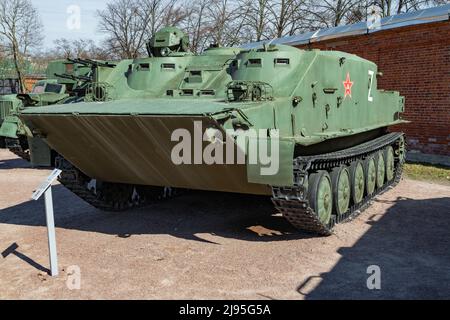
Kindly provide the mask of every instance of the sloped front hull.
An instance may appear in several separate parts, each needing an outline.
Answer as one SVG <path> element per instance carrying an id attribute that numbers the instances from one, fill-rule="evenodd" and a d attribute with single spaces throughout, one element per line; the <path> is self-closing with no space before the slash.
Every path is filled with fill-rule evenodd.
<path id="1" fill-rule="evenodd" d="M 112 115 L 105 116 L 89 115 L 22 115 L 25 119 L 29 120 L 46 136 L 46 140 L 49 145 L 87 175 L 103 181 L 145 185 L 162 186 L 231 192 L 258 194 L 271 194 L 270 188 L 265 185 L 248 183 L 246 165 L 199 165 L 189 164 L 175 165 L 171 158 L 172 149 L 179 142 L 171 142 L 171 136 L 173 131 L 180 128 L 186 128 L 194 138 L 194 121 L 202 121 L 202 127 L 206 128 L 215 124 L 214 120 L 206 116 L 146 116 Z"/>

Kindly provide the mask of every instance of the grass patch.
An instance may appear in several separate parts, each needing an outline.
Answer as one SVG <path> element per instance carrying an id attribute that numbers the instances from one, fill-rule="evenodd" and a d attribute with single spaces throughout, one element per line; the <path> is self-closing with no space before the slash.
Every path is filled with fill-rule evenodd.
<path id="1" fill-rule="evenodd" d="M 448 185 L 450 185 L 450 168 L 446 167 L 432 165 L 426 164 L 421 164 L 407 163 L 404 167 L 404 172 L 406 176 L 411 179 L 429 181 L 441 183 Z"/>

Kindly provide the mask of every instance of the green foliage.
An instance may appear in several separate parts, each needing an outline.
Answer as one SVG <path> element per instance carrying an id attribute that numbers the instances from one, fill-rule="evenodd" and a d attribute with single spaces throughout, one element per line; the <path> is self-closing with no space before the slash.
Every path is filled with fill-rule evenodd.
<path id="1" fill-rule="evenodd" d="M 2 59 L 0 62 L 0 78 L 16 78 L 17 76 L 13 60 L 11 59 Z M 31 75 L 41 74 L 45 74 L 46 65 L 35 64 L 27 60 L 21 64 L 21 69 L 24 75 L 24 76 Z"/>
<path id="2" fill-rule="evenodd" d="M 437 166 L 426 164 L 412 164 L 410 163 L 405 165 L 404 170 L 406 176 L 412 179 L 419 180 L 423 180 L 437 182 L 446 184 L 450 184 L 450 168 L 447 167 Z"/>

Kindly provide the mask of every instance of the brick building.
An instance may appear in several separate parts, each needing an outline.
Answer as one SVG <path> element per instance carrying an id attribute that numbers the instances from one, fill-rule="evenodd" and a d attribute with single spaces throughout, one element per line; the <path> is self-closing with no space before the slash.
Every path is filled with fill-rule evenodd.
<path id="1" fill-rule="evenodd" d="M 379 88 L 399 91 L 406 99 L 404 118 L 412 122 L 395 129 L 404 131 L 407 135 L 409 152 L 408 158 L 412 160 L 438 163 L 450 165 L 450 5 L 413 12 L 380 19 L 373 29 L 365 22 L 347 26 L 343 26 L 274 40 L 272 43 L 292 45 L 301 48 L 316 48 L 326 50 L 337 50 L 356 54 L 376 63 L 383 74 L 379 79 Z"/>
<path id="2" fill-rule="evenodd" d="M 31 92 L 34 84 L 38 81 L 41 80 L 45 79 L 45 76 L 43 75 L 26 75 L 24 78 L 24 84 L 26 92 Z"/>

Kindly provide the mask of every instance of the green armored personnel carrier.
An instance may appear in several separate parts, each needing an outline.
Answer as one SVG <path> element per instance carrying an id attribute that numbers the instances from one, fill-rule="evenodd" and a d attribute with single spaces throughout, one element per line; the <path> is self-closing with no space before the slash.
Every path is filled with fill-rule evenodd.
<path id="1" fill-rule="evenodd" d="M 18 93 L 19 88 L 19 84 L 17 79 L 9 78 L 0 78 L 0 127 L 6 117 L 9 116 L 12 111 L 17 108 L 18 100 L 14 99 L 16 94 Z M 0 148 L 5 148 L 6 145 L 4 137 L 0 137 Z"/>
<path id="2" fill-rule="evenodd" d="M 21 105 L 21 100 L 17 99 L 16 94 L 9 94 L 1 96 L 0 97 L 0 128 L 3 123 L 4 120 L 14 112 L 14 110 L 18 110 Z M 0 148 L 5 148 L 6 146 L 5 137 L 1 136 L 0 137 Z"/>
<path id="3" fill-rule="evenodd" d="M 389 132 L 388 127 L 403 122 L 404 100 L 397 92 L 377 90 L 378 69 L 375 64 L 351 54 L 336 51 L 302 50 L 287 46 L 265 46 L 243 51 L 232 57 L 226 57 L 220 49 L 198 56 L 189 56 L 180 61 L 170 55 L 152 60 L 134 60 L 116 83 L 119 93 L 116 100 L 28 109 L 20 115 L 37 129 L 32 133 L 44 138 L 61 156 L 58 162 L 63 171 L 60 181 L 86 201 L 103 210 L 124 210 L 162 197 L 169 187 L 266 195 L 271 198 L 277 210 L 298 229 L 323 235 L 331 234 L 334 225 L 356 214 L 366 207 L 372 198 L 400 180 L 405 154 L 403 133 Z"/>
<path id="4" fill-rule="evenodd" d="M 49 62 L 46 72 L 46 79 L 38 81 L 35 83 L 30 93 L 16 94 L 7 95 L 0 97 L 0 114 L 4 115 L 0 124 L 0 138 L 8 149 L 26 160 L 30 160 L 31 153 L 31 161 L 34 166 L 47 166 L 51 165 L 52 159 L 51 152 L 47 145 L 40 139 L 32 137 L 30 128 L 23 122 L 19 119 L 18 114 L 23 108 L 48 105 L 69 101 L 74 99 L 74 93 L 82 90 L 86 83 L 91 78 L 87 75 L 91 72 L 91 68 L 79 63 L 75 63 L 68 60 L 57 60 Z"/>

